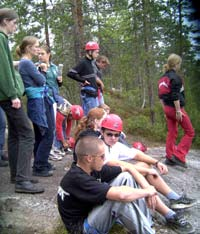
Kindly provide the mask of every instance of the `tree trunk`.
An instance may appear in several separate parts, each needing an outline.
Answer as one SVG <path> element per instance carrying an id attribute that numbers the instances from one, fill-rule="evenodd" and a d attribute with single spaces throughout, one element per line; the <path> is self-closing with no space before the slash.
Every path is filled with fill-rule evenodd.
<path id="1" fill-rule="evenodd" d="M 143 23 L 144 39 L 145 57 L 145 61 L 144 66 L 145 64 L 145 70 L 147 82 L 148 94 L 149 101 L 150 115 L 150 120 L 153 125 L 155 122 L 154 102 L 153 91 L 153 82 L 151 78 L 151 68 L 150 70 L 151 64 L 149 63 L 151 63 L 150 59 L 151 57 L 150 44 L 151 46 L 150 39 L 150 34 L 151 36 L 150 27 L 151 29 L 150 20 L 150 16 L 148 13 L 148 4 L 150 4 L 151 3 L 147 1 L 149 0 L 144 0 L 142 1 L 143 11 Z"/>
<path id="2" fill-rule="evenodd" d="M 48 20 L 47 11 L 46 4 L 46 0 L 43 0 L 43 4 L 44 18 L 44 22 L 45 32 L 46 44 L 50 47 L 49 33 L 48 28 Z"/>
<path id="3" fill-rule="evenodd" d="M 83 54 L 84 41 L 83 30 L 84 25 L 83 24 L 83 20 L 82 5 L 82 1 L 80 0 L 72 0 L 72 14 L 74 22 L 74 43 L 75 59 L 76 63 L 79 61 Z"/>

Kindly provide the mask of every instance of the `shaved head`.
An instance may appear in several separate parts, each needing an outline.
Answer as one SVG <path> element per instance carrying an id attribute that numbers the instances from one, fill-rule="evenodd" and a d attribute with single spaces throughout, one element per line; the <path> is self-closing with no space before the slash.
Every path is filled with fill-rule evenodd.
<path id="1" fill-rule="evenodd" d="M 78 159 L 80 159 L 85 156 L 90 155 L 94 155 L 94 156 L 99 154 L 100 148 L 103 148 L 101 147 L 105 145 L 104 144 L 103 140 L 102 140 L 95 136 L 85 136 L 81 138 L 80 138 L 77 143 L 75 148 L 75 152 L 77 156 Z"/>

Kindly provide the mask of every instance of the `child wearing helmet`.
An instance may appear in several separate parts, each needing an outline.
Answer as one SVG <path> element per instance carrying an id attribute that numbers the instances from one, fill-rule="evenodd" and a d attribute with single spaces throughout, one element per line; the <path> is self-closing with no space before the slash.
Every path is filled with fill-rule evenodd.
<path id="1" fill-rule="evenodd" d="M 166 197 L 170 203 L 170 209 L 165 207 L 165 212 L 160 212 L 165 217 L 167 222 L 170 224 L 171 221 L 177 219 L 177 221 L 181 219 L 172 209 L 180 209 L 192 207 L 196 203 L 195 199 L 187 198 L 189 197 L 179 195 L 169 187 L 159 174 L 156 169 L 158 169 L 161 174 L 166 174 L 168 171 L 167 167 L 160 161 L 154 158 L 135 148 L 131 148 L 123 144 L 118 141 L 120 134 L 123 129 L 123 123 L 121 119 L 118 115 L 114 114 L 109 114 L 104 119 L 101 124 L 102 131 L 102 135 L 105 143 L 105 163 L 111 166 L 117 166 L 127 164 L 129 165 L 130 169 L 133 168 L 137 169 L 145 178 L 149 184 L 154 186 L 156 190 Z M 177 222 L 175 227 L 180 231 L 181 229 L 181 225 Z M 134 160 L 132 163 L 123 162 L 129 160 Z M 161 203 L 161 206 L 164 207 L 164 203 Z"/>
<path id="2" fill-rule="evenodd" d="M 73 148 L 74 144 L 74 141 L 72 137 L 70 137 L 71 130 L 72 128 L 72 124 L 74 120 L 78 120 L 82 118 L 83 116 L 83 110 L 81 106 L 79 105 L 73 105 L 69 103 L 66 99 L 63 99 L 63 102 L 57 106 L 56 121 L 56 138 L 55 136 L 53 151 L 52 149 L 50 155 L 49 159 L 54 160 L 61 160 L 62 158 L 61 156 L 65 156 L 65 152 L 62 151 L 68 151 L 68 148 Z"/>
<path id="3" fill-rule="evenodd" d="M 98 92 L 97 93 L 98 88 L 98 84 L 103 88 L 103 83 L 100 79 L 96 79 L 96 75 L 94 71 L 93 64 L 93 59 L 94 61 L 97 57 L 99 53 L 99 44 L 93 41 L 90 41 L 86 43 L 85 48 L 86 53 L 85 57 L 81 59 L 79 63 L 76 66 L 69 70 L 68 74 L 67 74 L 70 78 L 75 80 L 81 83 L 81 95 L 82 105 L 84 112 L 84 116 L 85 114 L 86 116 L 90 109 L 98 106 L 97 98 Z"/>

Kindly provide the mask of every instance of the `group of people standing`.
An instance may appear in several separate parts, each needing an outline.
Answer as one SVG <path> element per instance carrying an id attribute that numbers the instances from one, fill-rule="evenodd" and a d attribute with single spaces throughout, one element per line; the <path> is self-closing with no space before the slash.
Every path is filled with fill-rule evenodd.
<path id="1" fill-rule="evenodd" d="M 31 175 L 31 159 L 34 155 L 32 175 L 47 177 L 53 175 L 54 166 L 48 160 L 53 146 L 67 148 L 69 144 L 69 138 L 73 120 L 81 120 L 75 132 L 74 155 L 74 161 L 70 169 L 62 179 L 58 192 L 58 208 L 63 221 L 69 233 L 101 234 L 108 233 L 114 223 L 119 223 L 126 227 L 131 233 L 138 233 L 151 234 L 155 233 L 152 227 L 153 223 L 149 209 L 156 210 L 165 217 L 167 224 L 179 233 L 194 233 L 193 226 L 174 210 L 191 207 L 195 204 L 195 200 L 178 194 L 167 185 L 156 170 L 163 174 L 169 172 L 164 164 L 139 151 L 119 142 L 123 127 L 121 118 L 114 114 L 109 114 L 110 110 L 104 101 L 103 94 L 104 87 L 101 70 L 109 65 L 109 60 L 104 56 L 99 56 L 99 44 L 90 40 L 85 46 L 86 55 L 76 66 L 69 70 L 67 75 L 80 83 L 80 95 L 83 106 L 73 105 L 59 95 L 59 88 L 62 84 L 62 76 L 59 72 L 57 66 L 52 63 L 50 58 L 51 54 L 47 46 L 40 46 L 38 38 L 31 36 L 26 36 L 17 48 L 17 54 L 20 58 L 17 71 L 14 67 L 11 54 L 8 44 L 8 35 L 16 32 L 18 16 L 15 11 L 4 7 L 0 12 L 0 106 L 7 117 L 8 129 L 8 155 L 11 179 L 11 183 L 15 183 L 15 191 L 26 193 L 42 193 L 45 189 Z M 166 148 L 166 164 L 175 165 L 186 167 L 185 157 L 190 147 L 194 133 L 190 120 L 184 109 L 183 82 L 176 73 L 180 67 L 181 61 L 180 56 L 170 56 L 166 68 L 172 80 L 172 96 L 167 99 L 161 98 L 168 125 L 168 132 Z M 180 144 L 176 147 L 177 129 L 177 124 L 181 125 L 185 132 Z M 170 200 L 170 209 L 165 205 L 158 196 L 158 191 Z M 23 109 L 21 96 L 25 94 L 27 98 L 27 114 Z M 123 160 L 133 159 L 140 162 L 130 166 Z M 39 56 L 39 62 L 35 64 L 32 60 L 34 56 Z M 5 164 L 1 153 L 0 163 Z M 57 140 L 55 137 L 57 130 L 59 131 Z"/>
<path id="2" fill-rule="evenodd" d="M 8 157 L 11 177 L 10 178 L 11 183 L 15 183 L 15 192 L 36 193 L 44 192 L 44 188 L 40 186 L 37 179 L 35 179 L 30 175 L 44 177 L 52 176 L 55 166 L 49 162 L 49 157 L 52 147 L 61 143 L 62 147 L 69 147 L 67 142 L 69 135 L 63 136 L 63 139 L 58 139 L 56 129 L 56 118 L 59 111 L 65 117 L 58 123 L 66 126 L 67 122 L 71 125 L 70 121 L 80 119 L 83 115 L 82 107 L 78 105 L 72 105 L 59 95 L 59 88 L 62 84 L 62 77 L 59 72 L 58 67 L 51 62 L 51 53 L 49 47 L 45 45 L 40 46 L 38 38 L 31 36 L 25 36 L 16 50 L 20 59 L 17 65 L 17 69 L 15 69 L 8 43 L 8 35 L 14 33 L 17 28 L 18 15 L 11 9 L 3 7 L 0 11 L 0 38 L 1 74 L 0 104 L 2 112 L 6 114 L 8 127 Z M 25 94 L 27 98 L 27 113 L 23 110 L 21 98 Z M 38 57 L 39 62 L 35 63 L 32 61 L 33 57 Z M 3 161 L 1 156 L 1 165 L 5 167 L 8 163 Z M 33 154 L 34 158 L 31 174 L 31 160 Z M 65 130 L 58 128 L 58 130 L 64 132 Z M 5 132 L 5 123 L 3 129 Z M 3 147 L 4 142 L 0 145 Z"/>

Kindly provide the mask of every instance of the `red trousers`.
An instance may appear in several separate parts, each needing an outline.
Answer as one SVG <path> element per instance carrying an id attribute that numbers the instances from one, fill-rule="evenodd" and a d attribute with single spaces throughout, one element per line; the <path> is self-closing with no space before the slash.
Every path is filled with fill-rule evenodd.
<path id="1" fill-rule="evenodd" d="M 194 138 L 195 133 L 192 124 L 188 115 L 184 109 L 185 108 L 181 108 L 181 112 L 185 114 L 182 118 L 182 121 L 177 122 L 176 117 L 176 111 L 174 107 L 166 106 L 165 105 L 164 110 L 166 116 L 167 126 L 168 130 L 166 140 L 166 157 L 170 159 L 173 155 L 183 162 L 186 162 L 186 156 L 190 148 L 192 143 L 192 139 Z M 179 143 L 176 142 L 178 134 L 178 126 L 180 125 L 184 131 L 184 134 Z"/>

